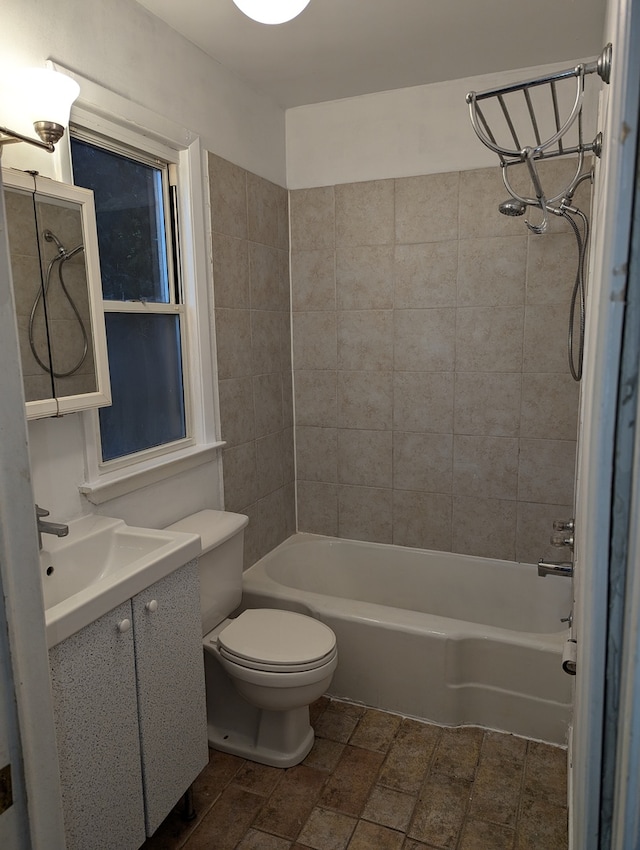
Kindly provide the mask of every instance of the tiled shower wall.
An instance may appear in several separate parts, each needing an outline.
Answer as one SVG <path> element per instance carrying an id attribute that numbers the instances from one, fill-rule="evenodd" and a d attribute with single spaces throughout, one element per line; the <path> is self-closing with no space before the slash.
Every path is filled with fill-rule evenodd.
<path id="1" fill-rule="evenodd" d="M 352 538 L 531 562 L 549 553 L 548 541 L 553 518 L 570 516 L 573 491 L 579 385 L 569 375 L 566 352 L 569 303 L 577 262 L 576 242 L 566 221 L 554 219 L 544 236 L 529 235 L 523 219 L 500 216 L 496 204 L 506 196 L 497 168 L 295 190 L 290 193 L 294 362 L 299 530 Z M 567 165 L 556 161 L 548 165 L 548 179 L 562 181 Z M 588 211 L 588 192 L 581 187 L 577 202 Z"/>
<path id="2" fill-rule="evenodd" d="M 210 153 L 209 166 L 216 338 L 218 363 L 221 434 L 227 445 L 223 452 L 225 509 L 248 514 L 250 521 L 245 537 L 245 564 L 252 563 L 295 531 L 295 511 L 288 240 L 288 202 L 286 190 Z"/>

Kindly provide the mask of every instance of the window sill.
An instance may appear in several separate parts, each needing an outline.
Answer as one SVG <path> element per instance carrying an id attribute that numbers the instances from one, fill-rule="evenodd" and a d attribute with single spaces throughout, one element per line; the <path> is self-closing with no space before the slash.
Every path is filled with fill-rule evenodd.
<path id="1" fill-rule="evenodd" d="M 79 486 L 79 490 L 92 504 L 97 505 L 158 482 L 214 460 L 222 447 L 226 445 L 223 440 L 203 446 L 190 447 L 172 455 L 153 459 L 141 464 L 134 470 L 120 470 L 108 473 L 94 481 L 85 483 Z"/>

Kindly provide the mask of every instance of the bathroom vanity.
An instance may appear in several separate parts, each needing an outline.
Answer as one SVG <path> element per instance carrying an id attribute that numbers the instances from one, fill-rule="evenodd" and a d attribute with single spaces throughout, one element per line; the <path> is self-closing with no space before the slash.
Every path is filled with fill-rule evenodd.
<path id="1" fill-rule="evenodd" d="M 135 850 L 154 832 L 208 762 L 199 580 L 196 556 L 200 546 L 197 536 L 128 527 L 122 521 L 101 517 L 86 517 L 69 524 L 68 539 L 48 541 L 41 555 L 54 712 L 61 781 L 67 850 Z M 69 597 L 64 591 L 77 564 L 86 563 L 90 573 L 90 551 L 101 565 L 100 575 Z M 137 555 L 122 563 L 138 546 Z"/>

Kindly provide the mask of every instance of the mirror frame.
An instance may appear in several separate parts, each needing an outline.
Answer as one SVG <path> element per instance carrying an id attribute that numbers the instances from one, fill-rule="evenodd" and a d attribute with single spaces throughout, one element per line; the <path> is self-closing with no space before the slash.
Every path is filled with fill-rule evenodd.
<path id="1" fill-rule="evenodd" d="M 31 193 L 77 204 L 80 208 L 86 270 L 91 329 L 90 339 L 92 343 L 97 391 L 25 402 L 27 420 L 58 416 L 87 409 L 94 409 L 112 404 L 111 394 L 104 314 L 102 303 L 102 289 L 93 191 L 22 171 L 2 168 L 2 179 L 4 187 L 24 190 Z"/>

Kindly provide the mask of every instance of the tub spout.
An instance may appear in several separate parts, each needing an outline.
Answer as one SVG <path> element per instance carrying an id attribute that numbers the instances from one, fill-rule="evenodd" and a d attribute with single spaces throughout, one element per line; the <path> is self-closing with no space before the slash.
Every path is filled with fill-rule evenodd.
<path id="1" fill-rule="evenodd" d="M 546 577 L 547 575 L 551 575 L 569 577 L 573 577 L 573 566 L 572 562 L 554 562 L 541 559 L 538 563 L 538 575 L 541 577 Z"/>

